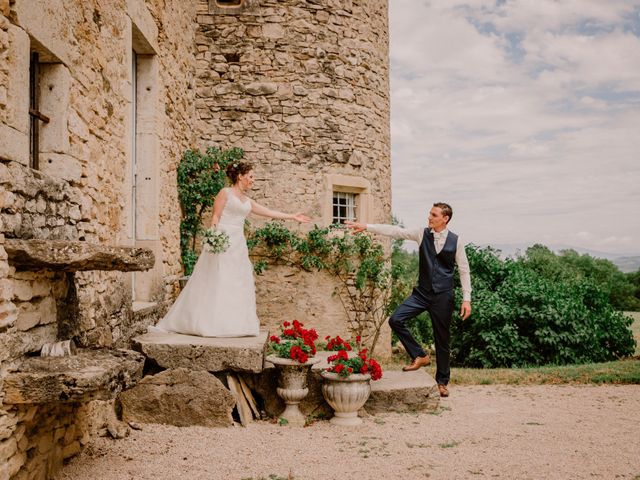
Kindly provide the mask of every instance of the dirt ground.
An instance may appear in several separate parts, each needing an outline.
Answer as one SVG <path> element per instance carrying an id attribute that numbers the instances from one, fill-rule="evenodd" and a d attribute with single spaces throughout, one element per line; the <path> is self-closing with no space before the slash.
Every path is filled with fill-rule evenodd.
<path id="1" fill-rule="evenodd" d="M 326 421 L 319 421 L 306 428 L 294 428 L 260 421 L 246 428 L 210 429 L 197 427 L 181 428 L 148 424 L 123 440 L 97 438 L 57 476 L 58 480 L 135 479 L 331 479 L 461 479 L 472 478 L 525 479 L 640 479 L 640 386 L 548 386 L 453 386 L 451 397 L 442 400 L 440 412 L 416 414 L 386 414 L 365 418 L 362 426 L 349 428 L 333 426 Z"/>

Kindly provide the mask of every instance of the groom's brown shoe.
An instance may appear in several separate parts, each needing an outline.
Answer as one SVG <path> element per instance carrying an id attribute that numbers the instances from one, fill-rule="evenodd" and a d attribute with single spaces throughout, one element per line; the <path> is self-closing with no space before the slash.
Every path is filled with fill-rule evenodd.
<path id="1" fill-rule="evenodd" d="M 446 385 L 442 384 L 438 384 L 438 388 L 440 396 L 443 397 L 448 397 L 449 395 L 449 391 Z"/>
<path id="2" fill-rule="evenodd" d="M 430 358 L 427 354 L 427 356 L 420 357 L 416 357 L 410 364 L 404 367 L 403 366 L 403 371 L 413 371 L 417 370 L 422 367 L 426 366 L 430 364 Z"/>

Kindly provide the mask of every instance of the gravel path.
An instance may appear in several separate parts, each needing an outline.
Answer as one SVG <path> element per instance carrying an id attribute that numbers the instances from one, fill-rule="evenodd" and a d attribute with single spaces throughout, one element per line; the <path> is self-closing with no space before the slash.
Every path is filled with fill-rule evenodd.
<path id="1" fill-rule="evenodd" d="M 258 422 L 246 428 L 211 429 L 196 427 L 189 428 L 149 425 L 122 440 L 96 439 L 58 475 L 58 479 L 90 480 L 101 479 L 288 479 L 461 479 L 465 478 L 546 479 L 640 478 L 640 386 L 453 386 L 451 397 L 442 400 L 440 412 L 433 414 L 387 414 L 366 418 L 362 426 L 354 428 L 335 427 L 324 420 L 306 428 L 281 427 L 273 423 Z"/>

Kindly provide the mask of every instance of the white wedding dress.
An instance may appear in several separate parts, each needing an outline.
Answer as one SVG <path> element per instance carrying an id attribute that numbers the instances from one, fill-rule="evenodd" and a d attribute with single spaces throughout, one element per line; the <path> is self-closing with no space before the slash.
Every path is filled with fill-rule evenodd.
<path id="1" fill-rule="evenodd" d="M 225 231 L 229 235 L 230 245 L 225 252 L 214 254 L 203 250 L 185 287 L 165 317 L 154 327 L 148 329 L 152 332 L 170 332 L 207 337 L 231 337 L 256 336 L 259 332 L 259 321 L 256 313 L 255 290 L 252 265 L 249 259 L 244 230 L 244 222 L 251 209 L 251 203 L 249 199 L 242 201 L 229 188 L 227 198 L 217 229 Z"/>

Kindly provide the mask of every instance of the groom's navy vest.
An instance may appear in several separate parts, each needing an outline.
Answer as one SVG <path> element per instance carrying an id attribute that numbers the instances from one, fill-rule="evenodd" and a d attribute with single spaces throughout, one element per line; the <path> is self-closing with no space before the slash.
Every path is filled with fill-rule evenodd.
<path id="1" fill-rule="evenodd" d="M 436 253 L 434 241 L 434 237 L 429 228 L 424 229 L 424 236 L 419 248 L 419 271 L 418 288 L 424 291 L 438 293 L 448 291 L 454 289 L 454 283 L 453 278 L 458 237 L 457 235 L 449 231 L 444 245 L 440 252 Z"/>

